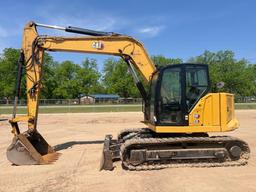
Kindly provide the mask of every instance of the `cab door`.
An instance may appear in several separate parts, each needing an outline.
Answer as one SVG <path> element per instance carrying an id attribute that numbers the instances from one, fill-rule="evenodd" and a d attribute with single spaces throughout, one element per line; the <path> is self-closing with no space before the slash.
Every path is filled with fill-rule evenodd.
<path id="1" fill-rule="evenodd" d="M 179 125 L 184 125 L 185 121 L 184 116 L 184 109 L 185 111 L 183 100 L 183 96 L 184 92 L 183 90 L 184 80 L 182 71 L 182 67 L 177 65 L 178 66 L 173 66 L 166 68 L 161 71 L 161 78 L 159 82 L 158 89 L 157 94 L 158 92 L 158 105 L 157 109 L 158 119 L 158 124 Z"/>
<path id="2" fill-rule="evenodd" d="M 168 66 L 162 69 L 159 74 L 159 79 L 156 88 L 156 93 L 154 101 L 156 106 L 155 107 L 156 119 L 157 125 L 179 125 L 181 126 L 188 125 L 188 115 L 189 113 L 200 99 L 209 91 L 209 83 L 208 66 L 201 64 L 180 64 Z"/>

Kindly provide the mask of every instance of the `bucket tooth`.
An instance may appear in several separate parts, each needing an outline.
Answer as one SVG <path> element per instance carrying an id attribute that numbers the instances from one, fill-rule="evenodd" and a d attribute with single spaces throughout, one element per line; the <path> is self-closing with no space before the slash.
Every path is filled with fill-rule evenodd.
<path id="1" fill-rule="evenodd" d="M 43 162 L 42 160 L 43 163 L 41 164 L 51 164 L 58 160 L 58 159 L 61 154 L 62 153 L 58 153 L 54 152 L 53 153 L 49 153 L 45 155 L 42 156 Z"/>
<path id="2" fill-rule="evenodd" d="M 25 132 L 14 137 L 13 140 L 12 144 L 8 147 L 7 152 L 7 159 L 12 163 L 16 165 L 27 165 L 44 164 L 48 164 L 52 163 L 56 161 L 60 155 L 60 153 L 56 153 L 54 150 L 45 140 L 38 132 L 30 132 L 32 133 Z"/>

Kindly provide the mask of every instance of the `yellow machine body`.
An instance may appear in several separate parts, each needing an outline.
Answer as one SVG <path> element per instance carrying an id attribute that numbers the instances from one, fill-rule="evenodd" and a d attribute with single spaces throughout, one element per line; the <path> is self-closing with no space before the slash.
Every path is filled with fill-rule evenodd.
<path id="1" fill-rule="evenodd" d="M 207 93 L 209 89 L 196 100 L 189 111 L 184 112 L 182 119 L 187 123 L 181 126 L 175 125 L 159 125 L 152 123 L 156 117 L 148 114 L 146 107 L 152 112 L 150 103 L 161 103 L 162 101 L 153 99 L 148 101 L 149 96 L 162 91 L 154 90 L 153 94 L 146 91 L 137 74 L 138 72 L 144 79 L 146 84 L 152 86 L 155 75 L 159 73 L 159 69 L 154 64 L 143 45 L 135 39 L 129 36 L 112 33 L 98 32 L 86 29 L 67 27 L 64 31 L 84 34 L 88 36 L 62 37 L 39 35 L 36 27 L 41 25 L 31 22 L 25 26 L 24 30 L 21 54 L 23 62 L 19 62 L 19 72 L 17 76 L 17 82 L 21 81 L 21 73 L 20 69 L 24 68 L 26 76 L 27 112 L 26 116 L 16 116 L 16 109 L 17 101 L 19 96 L 15 95 L 15 100 L 13 117 L 10 121 L 14 138 L 12 143 L 7 150 L 7 158 L 14 164 L 19 165 L 46 164 L 54 162 L 60 156 L 46 141 L 37 130 L 38 110 L 39 104 L 40 92 L 43 86 L 42 80 L 43 70 L 43 59 L 45 51 L 75 52 L 101 54 L 119 56 L 126 62 L 145 103 L 145 123 L 149 129 L 141 129 L 133 132 L 125 131 L 121 133 L 116 141 L 113 141 L 111 135 L 107 135 L 104 144 L 102 169 L 113 170 L 113 159 L 121 159 L 127 168 L 134 170 L 134 166 L 141 164 L 145 162 L 160 161 L 162 156 L 164 163 L 167 157 L 171 160 L 175 159 L 190 158 L 194 159 L 199 158 L 223 160 L 224 159 L 240 158 L 245 154 L 249 154 L 249 148 L 245 142 L 239 141 L 239 147 L 236 139 L 224 140 L 227 138 L 212 138 L 204 137 L 207 132 L 224 132 L 231 131 L 239 127 L 239 123 L 235 116 L 234 109 L 234 95 L 227 93 Z M 197 140 L 188 141 L 189 138 L 179 137 L 174 150 L 174 148 L 166 149 L 166 146 L 172 146 L 174 140 L 170 134 L 182 133 L 180 135 L 199 133 L 203 133 L 201 141 Z M 26 132 L 20 133 L 18 124 L 23 121 L 27 122 L 28 128 Z M 64 28 L 55 26 L 42 25 L 49 28 Z M 202 144 L 206 141 L 213 147 L 211 148 Z M 16 89 L 18 93 L 20 85 L 16 84 Z M 187 85 L 183 81 L 183 91 Z M 150 135 L 151 140 L 143 140 Z M 140 150 L 138 149 L 145 144 L 144 148 Z M 181 144 L 179 151 L 176 147 Z M 188 149 L 183 149 L 186 144 Z M 191 149 L 190 147 L 191 142 L 193 144 Z M 193 148 L 197 144 L 197 149 Z M 135 145 L 135 150 L 131 149 Z M 187 104 L 183 101 L 183 105 Z M 167 142 L 165 146 L 163 142 Z M 230 144 L 231 148 L 226 144 Z M 227 154 L 231 152 L 231 156 Z M 169 134 L 169 141 L 167 138 Z"/>

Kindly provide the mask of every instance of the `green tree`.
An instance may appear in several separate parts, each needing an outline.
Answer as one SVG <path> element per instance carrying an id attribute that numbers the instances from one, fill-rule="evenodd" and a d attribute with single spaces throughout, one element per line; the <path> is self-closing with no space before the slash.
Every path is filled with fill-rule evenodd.
<path id="1" fill-rule="evenodd" d="M 214 92 L 218 91 L 215 85 L 218 82 L 223 81 L 225 84 L 224 88 L 220 91 L 225 91 L 245 96 L 252 94 L 252 88 L 254 85 L 253 81 L 253 77 L 252 70 L 249 69 L 249 63 L 246 59 L 236 60 L 235 56 L 232 51 L 227 50 L 223 51 L 214 52 L 206 51 L 201 55 L 190 59 L 189 62 L 198 63 L 204 63 L 209 65 L 210 76 L 212 84 L 212 89 Z"/>
<path id="2" fill-rule="evenodd" d="M 248 70 L 247 72 L 250 77 L 252 86 L 250 86 L 250 90 L 249 91 L 251 94 L 252 95 L 256 96 L 256 64 L 250 64 L 247 69 Z"/>
<path id="3" fill-rule="evenodd" d="M 151 59 L 153 60 L 154 64 L 158 66 L 159 67 L 161 67 L 173 64 L 179 64 L 183 62 L 182 59 L 178 58 L 168 58 L 161 55 L 155 55 L 157 56 L 152 56 Z"/>
<path id="4" fill-rule="evenodd" d="M 58 84 L 55 74 L 58 64 L 57 62 L 53 60 L 52 56 L 51 56 L 47 53 L 45 53 L 44 56 L 43 71 L 42 75 L 43 81 L 42 80 L 43 86 L 43 87 L 41 90 L 41 98 L 44 99 L 50 99 L 54 98 L 54 91 Z"/>
<path id="5" fill-rule="evenodd" d="M 49 54 L 45 53 L 44 59 L 43 76 L 43 88 L 41 94 L 41 98 L 61 98 L 65 99 L 70 98 L 77 98 L 79 94 L 106 93 L 118 94 L 122 97 L 140 97 L 140 94 L 133 82 L 132 76 L 128 71 L 127 65 L 122 59 L 118 60 L 111 58 L 105 61 L 103 74 L 103 78 L 101 80 L 101 74 L 98 70 L 96 60 L 92 59 L 85 59 L 80 66 L 70 61 L 66 61 L 58 64 Z M 221 51 L 215 52 L 205 51 L 203 54 L 190 59 L 189 62 L 196 63 L 205 63 L 209 65 L 210 75 L 212 83 L 212 88 L 214 92 L 218 91 L 216 87 L 216 82 L 225 81 L 225 87 L 220 91 L 225 91 L 235 93 L 244 96 L 256 95 L 256 64 L 251 64 L 245 59 L 236 60 L 233 51 Z M 12 99 L 14 95 L 15 82 L 17 71 L 17 63 L 19 56 L 19 49 L 8 48 L 3 51 L 0 57 L 0 99 L 5 98 Z M 174 59 L 158 55 L 152 57 L 153 62 L 159 66 L 165 66 L 171 64 L 181 63 L 183 61 L 178 58 Z M 23 75 L 22 82 L 22 98 L 26 98 L 25 75 Z M 144 82 L 146 90 L 148 85 Z M 143 80 L 138 72 L 139 77 Z"/>
<path id="6" fill-rule="evenodd" d="M 55 98 L 66 99 L 70 99 L 79 97 L 80 94 L 84 94 L 86 95 L 94 93 L 102 92 L 102 88 L 99 82 L 100 77 L 100 73 L 98 72 L 97 67 L 96 60 L 90 59 L 92 60 L 86 59 L 82 62 L 82 66 L 81 66 L 70 61 L 65 61 L 57 65 L 55 73 L 55 78 L 57 82 L 56 87 L 53 92 L 53 94 Z"/>
<path id="7" fill-rule="evenodd" d="M 103 82 L 106 89 L 107 93 L 117 94 L 120 96 L 125 98 L 130 97 L 140 97 L 140 94 L 135 85 L 132 78 L 131 74 L 128 73 L 128 69 L 127 65 L 122 59 L 116 60 L 112 58 L 105 60 L 104 67 L 104 69 Z"/>
<path id="8" fill-rule="evenodd" d="M 0 94 L 0 98 L 7 98 L 9 99 L 14 97 L 15 84 L 16 80 L 18 62 L 20 50 L 11 48 L 5 48 L 0 58 L 0 85 L 1 89 Z M 55 88 L 56 82 L 54 79 L 55 62 L 54 62 L 52 57 L 48 54 L 46 52 L 44 57 L 43 78 L 43 83 L 44 87 L 42 90 L 42 97 L 45 98 L 51 98 L 52 96 L 52 92 Z M 21 97 L 23 100 L 26 96 L 26 90 L 25 71 L 23 67 L 23 74 L 21 86 Z"/>
<path id="9" fill-rule="evenodd" d="M 70 99 L 78 97 L 79 91 L 77 75 L 77 71 L 80 69 L 79 65 L 75 64 L 71 61 L 65 61 L 61 63 L 56 67 L 55 76 L 57 83 L 57 85 L 53 92 L 53 96 L 54 94 L 55 98 L 64 99 Z"/>
<path id="10" fill-rule="evenodd" d="M 86 58 L 82 63 L 82 66 L 78 69 L 77 73 L 77 77 L 79 82 L 79 91 L 81 94 L 90 95 L 88 94 L 99 93 L 103 93 L 104 91 L 103 87 L 100 83 L 99 80 L 101 76 L 97 68 L 97 64 L 95 59 L 90 59 Z"/>
<path id="11" fill-rule="evenodd" d="M 1 87 L 0 94 L 0 98 L 4 98 L 9 99 L 13 98 L 14 94 L 15 84 L 16 75 L 17 71 L 17 63 L 19 56 L 19 49 L 7 48 L 5 49 L 4 49 L 2 54 L 0 58 L 0 89 Z"/>

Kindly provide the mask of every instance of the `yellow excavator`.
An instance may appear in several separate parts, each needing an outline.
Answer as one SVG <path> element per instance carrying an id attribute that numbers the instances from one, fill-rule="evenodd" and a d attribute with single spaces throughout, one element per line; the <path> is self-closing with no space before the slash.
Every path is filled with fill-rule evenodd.
<path id="1" fill-rule="evenodd" d="M 130 170 L 149 170 L 183 166 L 202 167 L 244 165 L 248 162 L 250 151 L 248 144 L 238 138 L 227 136 L 208 136 L 209 132 L 225 132 L 232 131 L 239 127 L 239 123 L 235 116 L 234 109 L 234 95 L 229 93 L 211 93 L 208 66 L 204 64 L 192 64 L 188 63 L 171 65 L 164 67 L 156 67 L 150 58 L 142 44 L 132 37 L 111 32 L 104 32 L 74 27 L 61 27 L 29 22 L 24 29 L 23 41 L 18 64 L 18 71 L 13 116 L 10 122 L 14 136 L 13 141 L 7 150 L 7 157 L 9 161 L 16 165 L 46 164 L 51 163 L 58 159 L 59 155 L 46 141 L 39 133 L 37 127 L 39 97 L 42 86 L 43 58 L 45 51 L 92 53 L 119 56 L 125 61 L 143 100 L 144 123 L 147 128 L 122 130 L 115 140 L 111 135 L 106 135 L 103 148 L 103 157 L 101 163 L 101 169 L 112 170 L 114 161 L 122 159 L 123 168 Z M 16 116 L 17 104 L 20 92 L 20 84 L 23 68 L 26 74 L 27 116 Z M 38 35 L 37 27 L 44 27 L 78 34 L 82 36 L 69 37 Z M 28 130 L 21 133 L 18 124 L 21 120 L 28 123 Z M 149 86 L 146 90 L 138 76 L 138 72 Z"/>

